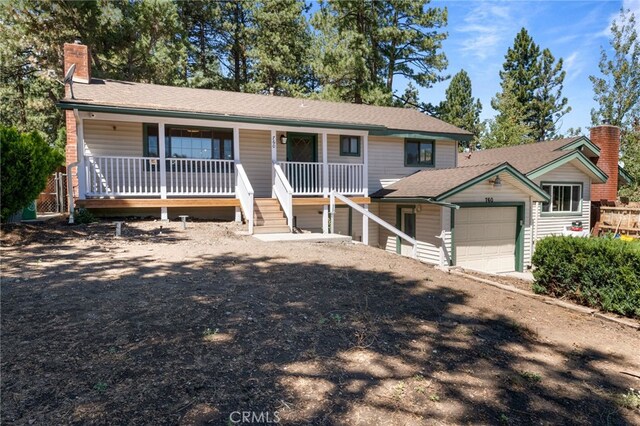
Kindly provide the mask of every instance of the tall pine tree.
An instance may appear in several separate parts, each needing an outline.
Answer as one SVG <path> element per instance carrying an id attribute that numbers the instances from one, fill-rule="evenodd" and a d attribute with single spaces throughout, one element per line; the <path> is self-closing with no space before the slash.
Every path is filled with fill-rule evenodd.
<path id="1" fill-rule="evenodd" d="M 499 99 L 505 98 L 509 89 L 508 99 L 519 104 L 522 115 L 520 122 L 528 129 L 528 140 L 539 141 L 555 136 L 556 124 L 560 118 L 570 111 L 567 98 L 562 97 L 562 90 L 565 73 L 562 69 L 563 63 L 561 58 L 556 62 L 550 50 L 545 48 L 542 52 L 524 27 L 515 37 L 513 46 L 508 49 L 500 76 L 502 80 L 501 84 L 502 92 L 492 100 L 492 107 L 499 111 L 498 105 Z"/>
<path id="2" fill-rule="evenodd" d="M 594 98 L 599 106 L 592 110 L 592 125 L 597 125 L 606 122 L 620 127 L 622 131 L 621 144 L 622 160 L 626 171 L 630 173 L 634 179 L 633 184 L 621 189 L 620 194 L 628 196 L 635 201 L 640 201 L 640 42 L 636 28 L 636 19 L 633 13 L 623 10 L 616 21 L 612 22 L 610 44 L 614 54 L 611 58 L 603 48 L 599 65 L 601 76 L 590 76 L 594 92 Z"/>
<path id="3" fill-rule="evenodd" d="M 475 99 L 472 95 L 472 87 L 470 78 L 465 70 L 461 70 L 452 79 L 445 93 L 445 100 L 441 102 L 437 109 L 437 114 L 440 119 L 457 126 L 474 134 L 476 142 L 482 131 L 483 127 L 480 121 L 480 114 L 482 109 L 482 105 L 479 99 Z"/>

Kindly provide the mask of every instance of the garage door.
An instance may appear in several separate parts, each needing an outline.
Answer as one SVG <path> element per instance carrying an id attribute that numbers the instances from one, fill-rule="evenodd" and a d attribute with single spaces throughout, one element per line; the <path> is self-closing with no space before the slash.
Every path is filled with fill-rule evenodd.
<path id="1" fill-rule="evenodd" d="M 510 272 L 515 270 L 516 232 L 517 207 L 493 207 L 491 208 L 462 208 L 455 213 L 455 222 L 454 235 L 456 251 L 456 265 L 466 268 L 494 273 L 501 272 Z"/>

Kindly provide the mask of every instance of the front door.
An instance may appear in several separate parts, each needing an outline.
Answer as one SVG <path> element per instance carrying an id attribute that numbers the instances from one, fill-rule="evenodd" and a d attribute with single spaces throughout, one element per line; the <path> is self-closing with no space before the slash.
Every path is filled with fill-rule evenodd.
<path id="1" fill-rule="evenodd" d="M 291 175 L 287 177 L 295 192 L 299 194 L 316 194 L 322 191 L 322 181 L 320 177 L 321 165 L 316 163 L 317 159 L 316 135 L 310 134 L 289 133 L 287 136 L 287 161 L 303 164 L 292 164 L 289 168 Z"/>
<path id="2" fill-rule="evenodd" d="M 400 211 L 401 227 L 401 231 L 408 235 L 410 237 L 415 238 L 416 234 L 416 215 L 413 207 L 409 208 L 401 208 Z M 401 246 L 400 247 L 400 254 L 404 256 L 412 256 L 413 246 L 405 240 L 401 238 L 399 238 Z"/>
<path id="3" fill-rule="evenodd" d="M 289 133 L 287 136 L 287 161 L 298 162 L 317 162 L 316 153 L 317 152 L 316 145 L 316 135 L 312 134 L 297 134 Z"/>

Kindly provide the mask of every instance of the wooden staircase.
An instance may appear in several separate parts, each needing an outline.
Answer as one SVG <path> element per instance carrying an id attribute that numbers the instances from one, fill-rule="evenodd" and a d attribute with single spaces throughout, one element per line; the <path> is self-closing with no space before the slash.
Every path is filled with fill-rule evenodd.
<path id="1" fill-rule="evenodd" d="M 290 231 L 286 218 L 278 200 L 274 198 L 257 198 L 254 202 L 254 234 L 281 233 L 290 233 Z"/>

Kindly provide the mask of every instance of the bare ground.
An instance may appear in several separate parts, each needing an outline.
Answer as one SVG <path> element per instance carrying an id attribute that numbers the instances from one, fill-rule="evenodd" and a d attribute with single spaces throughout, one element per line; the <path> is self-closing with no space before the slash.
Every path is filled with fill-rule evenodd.
<path id="1" fill-rule="evenodd" d="M 265 422 L 278 420 L 283 424 L 363 425 L 484 424 L 640 424 L 639 408 L 625 408 L 619 398 L 631 388 L 640 388 L 640 337 L 637 331 L 435 270 L 429 266 L 369 247 L 342 243 L 265 243 L 235 234 L 240 230 L 235 224 L 191 223 L 185 232 L 178 223 L 134 222 L 127 224 L 122 238 L 113 237 L 113 226 L 106 223 L 78 226 L 50 223 L 2 228 L 1 420 L 5 424 L 234 424 L 242 411 L 252 411 Z"/>

